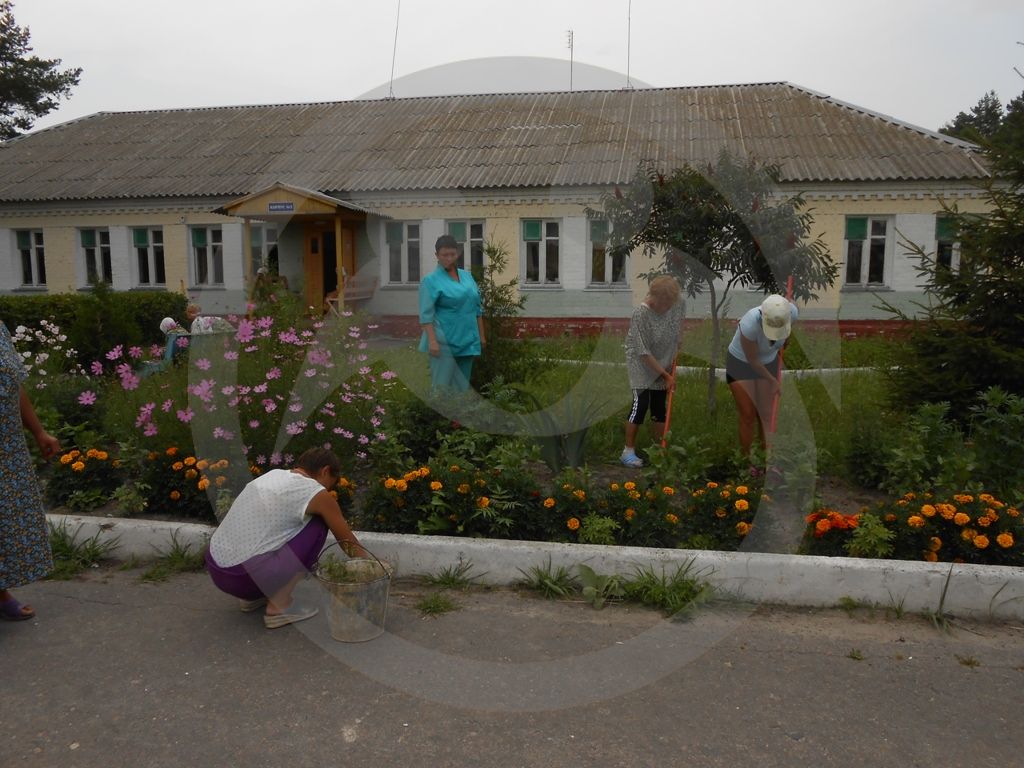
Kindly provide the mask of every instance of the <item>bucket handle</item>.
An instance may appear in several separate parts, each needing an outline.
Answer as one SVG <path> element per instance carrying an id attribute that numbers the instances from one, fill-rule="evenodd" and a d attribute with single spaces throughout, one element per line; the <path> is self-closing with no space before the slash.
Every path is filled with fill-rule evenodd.
<path id="1" fill-rule="evenodd" d="M 359 546 L 375 560 L 381 568 L 384 574 L 389 577 L 392 576 L 392 571 L 375 554 L 364 546 L 360 544 Z M 323 549 L 317 558 L 315 565 L 319 565 L 320 560 L 331 547 L 338 546 L 340 550 L 344 553 L 344 551 L 341 547 L 340 542 L 335 541 L 323 548 Z"/>

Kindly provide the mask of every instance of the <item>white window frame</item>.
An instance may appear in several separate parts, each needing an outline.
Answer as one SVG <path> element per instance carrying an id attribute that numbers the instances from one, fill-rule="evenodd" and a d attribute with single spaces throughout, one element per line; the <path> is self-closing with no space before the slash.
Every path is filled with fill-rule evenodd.
<path id="1" fill-rule="evenodd" d="M 459 268 L 468 269 L 472 272 L 478 271 L 482 273 L 486 266 L 485 245 L 485 220 L 479 219 L 460 219 L 456 220 L 445 220 L 445 232 L 456 238 L 459 253 L 458 264 Z M 467 241 L 470 249 L 470 262 L 467 268 L 465 255 Z M 460 238 L 458 229 L 463 229 L 464 236 Z"/>
<path id="2" fill-rule="evenodd" d="M 385 223 L 384 232 L 385 243 L 383 251 L 387 256 L 384 267 L 388 285 L 418 285 L 423 275 L 422 257 L 423 253 L 423 221 L 394 221 Z M 401 242 L 394 242 L 398 227 L 401 227 Z M 396 265 L 393 260 L 397 257 L 398 274 L 396 278 L 393 269 Z"/>
<path id="3" fill-rule="evenodd" d="M 224 287 L 224 252 L 222 227 L 218 225 L 199 225 L 189 227 L 189 240 L 191 255 L 190 264 L 192 287 Z M 206 244 L 197 244 L 197 240 L 201 242 Z"/>
<path id="4" fill-rule="evenodd" d="M 28 288 L 46 288 L 45 242 L 43 229 L 15 230 L 15 243 L 18 256 L 17 268 L 21 277 L 21 286 Z M 27 245 L 22 239 L 27 238 Z"/>
<path id="5" fill-rule="evenodd" d="M 866 235 L 864 239 L 851 240 L 846 237 L 849 231 L 844 231 L 844 240 L 842 269 L 843 289 L 854 289 L 888 288 L 892 280 L 895 227 L 893 217 L 889 216 L 863 215 L 849 215 L 844 222 L 844 228 L 851 219 L 866 219 Z M 871 256 L 873 246 L 882 246 L 882 281 L 871 280 Z M 851 280 L 849 274 L 850 258 L 855 243 L 860 243 L 860 269 L 856 280 Z M 884 225 L 884 235 L 876 235 L 876 223 Z"/>
<path id="6" fill-rule="evenodd" d="M 520 220 L 521 286 L 527 288 L 562 287 L 562 242 L 564 238 L 564 227 L 561 219 L 527 217 Z M 540 239 L 527 239 L 528 223 L 540 222 Z M 537 279 L 529 280 L 529 268 L 533 250 L 536 251 L 537 267 Z M 552 241 L 557 251 L 553 258 L 556 275 L 553 279 L 549 275 L 552 264 L 552 257 L 549 251 Z M 551 225 L 555 226 L 555 234 L 551 234 Z"/>
<path id="7" fill-rule="evenodd" d="M 86 288 L 98 282 L 103 282 L 111 286 L 113 282 L 113 267 L 110 229 L 103 227 L 83 227 L 78 230 L 77 242 L 80 256 L 81 272 L 81 285 Z M 86 233 L 92 233 L 93 245 L 85 245 Z M 90 260 L 93 264 L 90 271 Z"/>
<path id="8" fill-rule="evenodd" d="M 629 277 L 628 273 L 629 261 L 628 253 L 615 257 L 610 254 L 607 246 L 610 232 L 608 219 L 588 219 L 587 224 L 587 282 L 589 287 L 609 289 L 629 289 Z M 615 263 L 620 260 L 621 280 L 607 279 L 614 274 Z M 598 279 L 594 268 L 597 263 L 601 263 L 605 279 Z M 603 240 L 594 237 L 603 226 L 605 235 Z"/>
<path id="9" fill-rule="evenodd" d="M 250 257 L 251 274 L 255 275 L 260 268 L 270 268 L 271 257 L 277 255 L 277 251 L 281 228 L 277 224 L 270 222 L 254 222 L 249 225 L 250 249 Z"/>
<path id="10" fill-rule="evenodd" d="M 165 247 L 163 237 L 163 228 L 159 226 L 130 227 L 133 255 L 132 270 L 134 287 L 141 288 L 166 288 L 166 264 Z M 138 234 L 144 231 L 147 235 L 147 241 L 145 246 L 141 245 Z M 146 259 L 146 270 L 148 279 L 143 282 L 142 258 Z M 157 281 L 157 277 L 161 270 L 164 274 L 164 282 Z"/>
<path id="11" fill-rule="evenodd" d="M 935 230 L 934 259 L 936 268 L 944 266 L 954 271 L 959 270 L 960 262 L 960 243 L 954 239 L 940 238 L 940 222 L 948 217 L 940 214 L 936 216 Z M 943 258 L 947 253 L 949 257 L 949 264 L 942 264 Z"/>

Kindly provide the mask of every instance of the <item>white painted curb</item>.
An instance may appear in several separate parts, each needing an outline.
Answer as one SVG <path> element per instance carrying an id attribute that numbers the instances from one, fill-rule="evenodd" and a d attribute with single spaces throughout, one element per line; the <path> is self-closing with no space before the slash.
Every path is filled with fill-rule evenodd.
<path id="1" fill-rule="evenodd" d="M 432 575 L 461 562 L 473 564 L 469 574 L 479 574 L 479 583 L 507 586 L 522 579 L 532 565 L 572 568 L 585 562 L 598 573 L 631 575 L 638 566 L 664 567 L 669 571 L 692 562 L 692 573 L 721 592 L 747 602 L 810 607 L 834 607 L 845 597 L 863 604 L 918 613 L 940 610 L 949 615 L 979 619 L 1024 621 L 1024 568 L 775 554 L 624 547 L 360 532 L 360 541 L 377 556 L 393 565 L 397 576 Z M 51 514 L 46 517 L 55 525 L 65 524 L 82 539 L 98 534 L 103 542 L 116 538 L 115 557 L 153 557 L 170 547 L 173 535 L 180 544 L 203 547 L 215 528 L 208 525 Z"/>

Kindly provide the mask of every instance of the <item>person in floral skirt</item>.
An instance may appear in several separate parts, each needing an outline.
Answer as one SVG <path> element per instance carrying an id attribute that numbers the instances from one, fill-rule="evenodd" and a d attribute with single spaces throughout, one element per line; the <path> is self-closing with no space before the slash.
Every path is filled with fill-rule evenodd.
<path id="1" fill-rule="evenodd" d="M 8 590 L 44 578 L 52 569 L 52 557 L 44 509 L 37 479 L 25 435 L 25 428 L 32 434 L 44 458 L 49 458 L 61 450 L 59 441 L 43 429 L 22 383 L 26 376 L 20 357 L 16 351 L 6 325 L 0 322 L 0 619 L 18 621 L 34 618 L 35 612 L 31 606 L 21 604 Z"/>

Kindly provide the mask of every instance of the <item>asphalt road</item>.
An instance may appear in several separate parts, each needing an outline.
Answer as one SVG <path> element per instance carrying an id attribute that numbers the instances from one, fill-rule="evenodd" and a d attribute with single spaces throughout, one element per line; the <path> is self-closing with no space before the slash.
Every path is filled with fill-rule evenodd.
<path id="1" fill-rule="evenodd" d="M 459 609 L 426 619 L 415 604 L 434 590 L 408 581 L 393 586 L 386 634 L 364 644 L 332 641 L 323 613 L 302 625 L 266 631 L 258 614 L 243 614 L 200 573 L 156 585 L 140 583 L 137 572 L 108 569 L 75 581 L 38 583 L 17 591 L 39 612 L 33 622 L 0 623 L 2 766 L 110 767 L 115 766 L 399 766 L 403 768 L 541 766 L 920 766 L 930 768 L 1020 765 L 1024 751 L 1024 627 L 960 623 L 941 633 L 926 619 L 867 611 L 803 610 L 721 605 L 702 608 L 687 622 L 666 621 L 655 611 L 618 604 L 598 611 L 582 603 L 553 602 L 505 588 L 450 593 Z M 310 581 L 300 587 L 310 599 L 320 599 L 319 587 Z"/>

